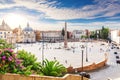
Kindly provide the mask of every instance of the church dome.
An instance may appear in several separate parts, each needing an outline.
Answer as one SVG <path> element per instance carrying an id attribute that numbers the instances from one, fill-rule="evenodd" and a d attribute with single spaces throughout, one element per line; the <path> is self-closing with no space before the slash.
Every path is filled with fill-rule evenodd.
<path id="1" fill-rule="evenodd" d="M 25 27 L 23 31 L 33 31 L 33 30 L 30 26 L 29 28 L 29 24 L 28 22 L 27 27 Z"/>
<path id="2" fill-rule="evenodd" d="M 2 24 L 1 26 L 0 24 L 0 30 L 11 31 L 12 30 L 4 21 L 3 19 Z"/>

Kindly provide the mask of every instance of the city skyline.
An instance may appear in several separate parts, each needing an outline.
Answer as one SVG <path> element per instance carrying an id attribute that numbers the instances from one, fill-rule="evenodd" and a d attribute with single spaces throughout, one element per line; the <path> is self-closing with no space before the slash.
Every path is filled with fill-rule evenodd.
<path id="1" fill-rule="evenodd" d="M 64 24 L 65 20 L 68 24 L 68 30 L 83 29 L 87 29 L 91 30 L 96 29 L 101 29 L 103 25 L 104 26 L 113 29 L 120 29 L 120 9 L 119 11 L 120 5 L 120 1 L 118 0 L 0 0 L 0 20 L 1 24 L 3 19 L 13 30 L 15 27 L 19 27 L 20 24 L 22 28 L 23 28 L 27 26 L 27 22 L 29 22 L 30 26 L 31 27 L 35 29 L 44 30 L 61 30 L 64 26 Z"/>

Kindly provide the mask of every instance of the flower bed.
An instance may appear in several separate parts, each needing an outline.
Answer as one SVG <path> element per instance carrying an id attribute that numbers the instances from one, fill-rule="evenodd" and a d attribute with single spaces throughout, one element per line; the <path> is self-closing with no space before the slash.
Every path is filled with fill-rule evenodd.
<path id="1" fill-rule="evenodd" d="M 55 61 L 51 61 L 47 60 L 47 59 L 42 62 L 42 64 L 39 62 L 37 62 L 37 58 L 33 55 L 32 54 L 27 52 L 27 51 L 22 50 L 17 52 L 18 53 L 14 53 L 14 51 L 12 49 L 8 48 L 6 49 L 1 49 L 0 52 L 0 74 L 11 73 L 13 73 L 25 75 L 27 76 L 31 74 L 43 75 L 52 76 L 63 76 L 66 72 L 67 71 L 65 67 L 56 60 Z"/>
<path id="2" fill-rule="evenodd" d="M 0 73 L 4 74 L 4 73 L 8 72 L 9 73 L 20 73 L 23 67 L 21 64 L 21 61 L 16 57 L 16 53 L 13 52 L 13 50 L 8 48 L 9 49 L 1 49 L 0 52 Z"/>

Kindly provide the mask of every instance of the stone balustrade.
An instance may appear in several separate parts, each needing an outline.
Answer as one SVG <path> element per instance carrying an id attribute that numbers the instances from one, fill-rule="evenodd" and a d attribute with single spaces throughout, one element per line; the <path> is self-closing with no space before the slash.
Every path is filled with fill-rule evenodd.
<path id="1" fill-rule="evenodd" d="M 81 76 L 79 75 L 67 74 L 63 77 L 57 77 L 45 76 L 33 75 L 29 76 L 25 76 L 17 74 L 10 74 L 9 73 L 2 75 L 1 73 L 0 78 L 0 80 L 81 80 Z M 88 80 L 89 79 L 84 77 L 84 80 Z"/>

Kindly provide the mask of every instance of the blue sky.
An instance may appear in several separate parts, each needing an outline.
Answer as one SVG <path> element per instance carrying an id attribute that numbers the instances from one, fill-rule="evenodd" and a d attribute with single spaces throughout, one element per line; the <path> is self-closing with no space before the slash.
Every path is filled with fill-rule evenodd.
<path id="1" fill-rule="evenodd" d="M 61 30 L 64 26 L 64 24 L 65 20 L 68 24 L 68 30 L 81 29 L 88 29 L 92 30 L 95 29 L 99 29 L 103 26 L 113 29 L 120 29 L 120 0 L 0 0 L 0 23 L 4 19 L 7 24 L 12 28 L 18 27 L 20 24 L 22 28 L 26 27 L 28 21 L 30 25 L 30 26 L 34 28 L 34 29 L 45 30 Z"/>

